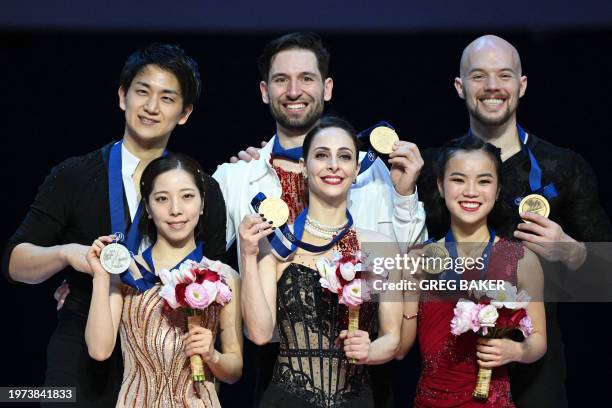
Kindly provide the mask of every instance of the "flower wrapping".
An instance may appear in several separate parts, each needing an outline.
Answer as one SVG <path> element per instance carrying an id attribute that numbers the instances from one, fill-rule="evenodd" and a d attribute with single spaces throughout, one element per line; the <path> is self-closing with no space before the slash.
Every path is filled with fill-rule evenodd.
<path id="1" fill-rule="evenodd" d="M 479 298 L 478 302 L 463 298 L 459 299 L 454 309 L 454 315 L 450 323 L 450 330 L 453 335 L 460 335 L 468 331 L 479 332 L 483 337 L 492 338 L 500 338 L 507 337 L 513 330 L 520 330 L 526 338 L 533 332 L 533 326 L 531 320 L 527 314 L 526 309 L 531 299 L 525 290 L 519 292 L 515 286 L 507 284 L 502 291 L 473 292 Z M 479 368 L 477 382 L 473 394 L 476 399 L 487 399 L 493 369 L 485 368 Z"/>

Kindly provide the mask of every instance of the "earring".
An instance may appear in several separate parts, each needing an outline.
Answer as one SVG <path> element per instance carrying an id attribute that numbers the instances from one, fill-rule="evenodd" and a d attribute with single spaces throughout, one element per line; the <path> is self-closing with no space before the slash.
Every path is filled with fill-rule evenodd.
<path id="1" fill-rule="evenodd" d="M 308 177 L 307 174 L 303 174 L 303 179 L 306 180 L 307 180 Z"/>
<path id="2" fill-rule="evenodd" d="M 352 181 L 352 184 L 356 184 L 357 181 L 356 178 Z"/>

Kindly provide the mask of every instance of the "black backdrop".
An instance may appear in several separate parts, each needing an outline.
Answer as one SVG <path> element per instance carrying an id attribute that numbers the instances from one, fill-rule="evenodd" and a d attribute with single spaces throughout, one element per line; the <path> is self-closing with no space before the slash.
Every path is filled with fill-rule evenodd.
<path id="1" fill-rule="evenodd" d="M 260 98 L 255 61 L 264 43 L 280 33 L 240 34 L 164 34 L 44 32 L 0 32 L 0 70 L 3 94 L 0 100 L 2 148 L 2 236 L 5 241 L 21 222 L 38 188 L 51 167 L 65 158 L 87 152 L 123 135 L 123 117 L 117 99 L 118 76 L 125 58 L 133 50 L 152 41 L 174 42 L 183 46 L 200 64 L 204 86 L 202 98 L 188 124 L 174 132 L 169 148 L 195 156 L 209 172 L 240 149 L 272 136 L 275 125 Z M 335 81 L 333 98 L 326 111 L 342 115 L 362 129 L 383 118 L 394 124 L 402 137 L 423 147 L 434 146 L 467 130 L 467 114 L 452 85 L 462 48 L 482 32 L 467 32 L 383 34 L 357 33 L 322 33 L 332 53 L 331 73 Z M 519 122 L 539 136 L 581 153 L 593 167 L 599 179 L 602 204 L 609 214 L 612 209 L 608 178 L 612 171 L 609 149 L 612 132 L 609 125 L 612 84 L 612 30 L 591 31 L 537 32 L 498 32 L 518 47 L 530 83 L 519 108 Z M 0 385 L 38 385 L 43 381 L 46 344 L 56 322 L 52 294 L 62 277 L 58 276 L 43 284 L 35 286 L 0 284 L 0 311 L 3 323 Z M 594 404 L 610 376 L 608 317 L 602 310 L 597 326 L 576 326 L 581 319 L 565 304 L 563 321 L 568 359 L 568 385 L 573 406 Z M 610 305 L 601 306 L 609 313 Z"/>

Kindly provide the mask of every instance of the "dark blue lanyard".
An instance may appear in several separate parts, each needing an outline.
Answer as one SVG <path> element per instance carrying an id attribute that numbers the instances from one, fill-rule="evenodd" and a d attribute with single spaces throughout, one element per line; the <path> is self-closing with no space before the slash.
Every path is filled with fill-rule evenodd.
<path id="1" fill-rule="evenodd" d="M 133 277 L 129 270 L 121 274 L 121 278 L 122 282 L 142 292 L 152 288 L 157 283 L 161 281 L 157 275 L 156 276 L 154 263 L 152 257 L 152 250 L 153 246 L 151 246 L 141 253 L 150 270 L 148 270 L 143 266 L 137 263 L 142 278 L 136 279 Z M 179 262 L 170 270 L 176 269 L 185 261 L 189 259 L 199 263 L 203 257 L 203 243 L 198 241 L 195 249 Z"/>
<path id="2" fill-rule="evenodd" d="M 480 272 L 481 279 L 485 279 L 487 272 L 491 253 L 494 241 L 496 236 L 496 232 L 492 228 L 488 227 L 489 235 L 489 241 L 482 254 L 483 262 L 483 268 Z M 445 244 L 449 252 L 450 257 L 453 259 L 453 266 L 455 265 L 455 261 L 458 257 L 458 252 L 455 239 L 451 229 L 450 228 L 445 237 Z M 444 272 L 445 279 L 458 281 L 460 279 L 460 275 L 455 272 L 454 267 L 452 270 L 448 270 Z"/>
<path id="3" fill-rule="evenodd" d="M 139 203 L 136 213 L 128 232 L 126 231 L 124 199 L 124 188 L 122 174 L 122 140 L 112 146 L 110 152 L 108 174 L 109 198 L 109 203 L 111 223 L 111 233 L 122 233 L 126 238 L 124 245 L 133 253 L 137 253 L 141 240 L 141 236 L 138 230 L 138 226 L 143 209 L 142 203 Z"/>
<path id="4" fill-rule="evenodd" d="M 276 229 L 273 234 L 266 236 L 272 247 L 273 252 L 282 259 L 287 259 L 299 247 L 309 252 L 314 253 L 324 252 L 330 249 L 346 234 L 353 224 L 353 220 L 351 215 L 347 208 L 346 215 L 348 220 L 346 226 L 327 244 L 320 246 L 314 245 L 301 241 L 308 213 L 307 207 L 297 216 L 293 225 L 293 232 L 286 223 L 282 226 Z M 266 196 L 260 192 L 251 200 L 251 205 L 257 214 L 258 213 L 260 204 L 265 200 Z"/>
<path id="5" fill-rule="evenodd" d="M 558 195 L 556 188 L 553 182 L 552 182 L 542 188 L 542 171 L 535 157 L 529 148 L 526 143 L 527 139 L 526 133 L 522 127 L 517 124 L 518 135 L 522 146 L 522 150 L 529 156 L 531 164 L 529 176 L 529 181 L 531 192 L 541 194 L 549 200 L 550 200 Z M 520 199 L 517 204 L 520 203 Z"/>
<path id="6" fill-rule="evenodd" d="M 303 150 L 302 146 L 286 149 L 281 146 L 278 135 L 276 135 L 275 138 L 272 151 L 272 155 L 278 157 L 285 158 L 296 161 L 303 157 Z M 360 174 L 366 171 L 375 161 L 378 156 L 375 150 L 370 147 L 361 162 L 359 173 Z M 362 131 L 357 134 L 358 139 L 369 137 L 370 133 L 377 127 L 382 126 L 388 127 L 394 129 L 387 121 L 380 121 L 375 125 L 367 129 Z"/>
<path id="7" fill-rule="evenodd" d="M 529 183 L 531 193 L 540 194 L 550 200 L 558 195 L 556 188 L 553 182 L 552 182 L 542 188 L 542 171 L 535 157 L 527 145 L 527 134 L 521 126 L 517 124 L 517 129 L 522 151 L 529 157 L 530 161 Z M 523 197 L 517 197 L 514 202 L 514 205 L 518 207 Z M 474 135 L 470 128 L 468 132 L 468 137 L 473 137 Z"/>

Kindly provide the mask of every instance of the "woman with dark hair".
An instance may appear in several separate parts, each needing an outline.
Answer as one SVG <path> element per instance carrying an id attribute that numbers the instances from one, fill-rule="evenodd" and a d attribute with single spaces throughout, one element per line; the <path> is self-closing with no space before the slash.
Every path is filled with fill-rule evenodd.
<path id="1" fill-rule="evenodd" d="M 353 128 L 341 118 L 325 117 L 306 135 L 303 145 L 304 156 L 300 162 L 308 190 L 308 208 L 296 218 L 292 229 L 299 240 L 315 247 L 308 250 L 299 248 L 284 261 L 265 249 L 267 242 L 264 238 L 275 230 L 266 219 L 257 214 L 246 216 L 240 226 L 241 263 L 243 274 L 243 312 L 250 339 L 259 344 L 264 344 L 271 340 L 277 327 L 280 335 L 280 352 L 275 365 L 272 384 L 263 396 L 262 407 L 373 407 L 371 392 L 366 383 L 365 364 L 381 364 L 392 359 L 399 344 L 399 333 L 401 325 L 401 302 L 362 303 L 358 310 L 358 330 L 347 330 L 351 301 L 346 299 L 344 290 L 339 291 L 336 279 L 337 269 L 331 267 L 331 273 L 326 269 L 331 259 L 359 259 L 362 242 L 387 242 L 387 247 L 394 246 L 390 238 L 375 232 L 353 228 L 347 206 L 348 192 L 359 171 L 357 142 Z M 343 274 L 348 281 L 354 277 Z M 349 275 L 355 275 L 349 266 Z"/>
<path id="2" fill-rule="evenodd" d="M 86 341 L 91 358 L 104 361 L 112 353 L 119 330 L 124 362 L 123 380 L 117 403 L 117 407 L 220 407 L 214 384 L 216 379 L 231 383 L 240 378 L 242 367 L 242 330 L 238 274 L 226 265 L 219 265 L 219 272 L 233 293 L 231 301 L 222 307 L 210 306 L 203 311 L 200 327 L 193 327 L 185 334 L 185 315 L 164 307 L 164 300 L 161 296 L 159 274 L 178 273 L 177 267 L 187 260 L 210 263 L 203 255 L 201 243 L 195 241 L 204 205 L 204 174 L 198 163 L 188 157 L 180 155 L 170 155 L 153 160 L 143 172 L 140 189 L 147 216 L 142 218 L 140 227 L 153 245 L 134 258 L 134 262 L 122 276 L 109 274 L 101 265 L 100 256 L 102 249 L 114 240 L 112 236 L 103 236 L 94 242 L 88 254 L 88 260 L 94 273 L 92 297 L 85 334 Z M 188 359 L 195 354 L 200 355 L 205 365 L 205 382 L 193 382 Z M 215 350 L 215 337 L 219 334 L 221 350 Z"/>
<path id="3" fill-rule="evenodd" d="M 440 196 L 440 204 L 449 220 L 449 230 L 446 236 L 437 242 L 449 248 L 456 248 L 457 253 L 448 255 L 458 258 L 484 259 L 483 263 L 458 271 L 457 267 L 444 271 L 438 279 L 446 281 L 459 278 L 465 280 L 502 280 L 528 293 L 532 300 L 526 308 L 533 325 L 533 332 L 521 342 L 508 338 L 484 338 L 471 331 L 460 335 L 450 333 L 457 298 L 469 298 L 470 294 L 457 291 L 452 293 L 434 290 L 422 291 L 417 303 L 414 292 L 405 292 L 404 317 L 399 358 L 403 358 L 414 342 L 417 332 L 422 361 L 422 370 L 414 407 L 514 407 L 506 365 L 512 362 L 531 363 L 542 357 L 546 351 L 546 332 L 544 306 L 542 300 L 543 274 L 536 255 L 520 243 L 498 237 L 491 225 L 494 212 L 498 212 L 498 198 L 501 187 L 501 161 L 499 149 L 476 138 L 463 138 L 448 142 L 437 160 L 437 183 Z M 472 394 L 476 385 L 479 367 L 493 369 L 488 399 L 478 401 Z"/>

